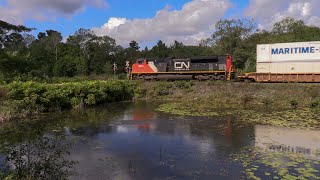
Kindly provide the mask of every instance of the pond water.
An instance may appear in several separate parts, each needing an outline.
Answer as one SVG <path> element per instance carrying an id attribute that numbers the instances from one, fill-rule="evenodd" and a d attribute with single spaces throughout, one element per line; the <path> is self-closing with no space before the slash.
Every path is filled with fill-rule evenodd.
<path id="1" fill-rule="evenodd" d="M 246 178 L 243 173 L 247 169 L 242 163 L 233 160 L 232 155 L 239 155 L 244 148 L 259 148 L 264 149 L 268 152 L 288 152 L 300 155 L 304 158 L 314 161 L 320 160 L 320 132 L 267 126 L 242 124 L 235 123 L 237 118 L 230 116 L 217 118 L 209 117 L 190 117 L 176 116 L 156 111 L 157 103 L 144 102 L 134 103 L 127 102 L 104 105 L 99 107 L 82 111 L 74 111 L 57 114 L 47 117 L 42 121 L 26 126 L 18 127 L 16 131 L 11 131 L 1 138 L 2 147 L 6 149 L 21 149 L 23 143 L 28 145 L 24 148 L 37 153 L 28 153 L 37 156 L 35 162 L 44 163 L 39 161 L 51 153 L 55 154 L 61 150 L 68 150 L 70 155 L 62 155 L 66 161 L 59 161 L 60 154 L 51 159 L 51 169 L 55 169 L 54 175 L 60 176 L 65 171 L 59 170 L 61 164 L 71 161 L 75 163 L 66 177 L 70 179 L 180 179 L 235 179 Z M 263 178 L 265 170 L 266 166 L 260 166 L 258 174 Z M 12 163 L 6 168 L 2 165 L 2 172 L 14 167 Z M 27 155 L 16 153 L 14 158 L 20 158 Z M 320 170 L 319 164 L 312 164 L 313 169 Z M 0 157 L 3 165 L 6 150 Z M 66 142 L 72 142 L 72 146 L 66 146 Z M 313 173 L 316 177 L 320 176 L 318 171 Z M 44 138 L 56 140 L 42 140 Z"/>

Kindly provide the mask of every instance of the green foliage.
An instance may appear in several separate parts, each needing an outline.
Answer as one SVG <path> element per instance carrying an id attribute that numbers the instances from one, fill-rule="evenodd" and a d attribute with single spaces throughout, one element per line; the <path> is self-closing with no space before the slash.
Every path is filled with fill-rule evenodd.
<path id="1" fill-rule="evenodd" d="M 235 61 L 236 60 L 235 64 L 237 69 L 241 69 L 245 72 L 255 72 L 256 56 L 256 44 L 279 43 L 295 42 L 308 41 L 320 41 L 320 28 L 311 26 L 305 25 L 303 21 L 287 17 L 280 21 L 275 23 L 271 31 L 262 30 L 258 29 L 257 25 L 254 21 L 247 19 L 242 19 L 220 20 L 216 25 L 216 30 L 213 34 L 211 38 L 207 39 L 204 44 L 209 44 L 212 48 L 212 52 L 217 54 L 232 54 Z"/>
<path id="2" fill-rule="evenodd" d="M 172 83 L 158 82 L 160 83 L 156 83 L 156 85 L 152 87 L 152 88 L 149 92 L 149 93 L 151 96 L 156 98 L 160 96 L 164 96 L 169 95 L 173 93 L 173 87 L 174 87 Z"/>
<path id="3" fill-rule="evenodd" d="M 34 29 L 30 28 L 28 28 L 24 26 L 21 25 L 17 26 L 0 20 L 0 49 L 18 41 L 21 41 L 22 37 L 23 36 L 19 34 L 22 32 L 29 32 Z"/>
<path id="4" fill-rule="evenodd" d="M 271 108 L 273 103 L 273 100 L 271 98 L 267 97 L 263 99 L 262 98 L 262 102 L 265 108 Z"/>
<path id="5" fill-rule="evenodd" d="M 135 90 L 135 98 L 140 99 L 145 97 L 148 91 L 148 90 L 141 86 L 138 86 Z"/>
<path id="6" fill-rule="evenodd" d="M 9 93 L 8 92 L 9 99 L 17 104 L 21 109 L 21 111 L 25 111 L 27 114 L 30 113 L 41 112 L 51 110 L 64 109 L 74 107 L 82 106 L 82 103 L 85 105 L 90 106 L 107 102 L 130 100 L 134 97 L 134 93 L 135 85 L 133 82 L 125 81 L 120 81 L 110 80 L 108 81 L 87 81 L 80 83 L 49 84 L 38 83 L 30 81 L 25 83 L 21 82 L 14 82 L 8 85 Z"/>
<path id="7" fill-rule="evenodd" d="M 44 32 L 40 32 L 36 38 L 30 34 L 23 34 L 24 32 L 28 33 L 33 29 L 22 26 L 17 26 L 1 21 L 0 22 L 0 83 L 5 82 L 11 82 L 18 79 L 22 81 L 34 80 L 35 81 L 47 81 L 55 77 L 65 77 L 88 76 L 106 74 L 113 75 L 112 65 L 115 61 L 118 67 L 117 75 L 124 73 L 125 61 L 130 61 L 131 64 L 136 62 L 138 58 L 146 58 L 163 59 L 168 57 L 185 58 L 196 56 L 217 55 L 232 54 L 235 67 L 238 73 L 249 72 L 255 72 L 256 68 L 256 44 L 275 43 L 310 41 L 320 41 L 320 28 L 307 25 L 302 21 L 287 17 L 280 21 L 275 23 L 271 31 L 258 29 L 257 23 L 250 19 L 229 19 L 221 20 L 215 24 L 215 30 L 210 38 L 205 39 L 197 46 L 189 46 L 185 45 L 181 42 L 176 41 L 172 44 L 166 44 L 160 39 L 156 45 L 149 49 L 140 50 L 139 44 L 134 40 L 130 42 L 128 48 L 124 48 L 118 45 L 113 38 L 106 36 L 96 36 L 92 30 L 81 28 L 68 38 L 66 42 L 62 42 L 62 37 L 60 32 L 53 30 L 48 30 Z"/>
<path id="8" fill-rule="evenodd" d="M 320 101 L 318 100 L 312 100 L 310 103 L 310 107 L 313 108 L 319 108 L 320 106 Z"/>
<path id="9" fill-rule="evenodd" d="M 122 80 L 129 80 L 129 78 L 127 74 L 119 74 L 118 76 L 117 74 L 117 79 Z"/>
<path id="10" fill-rule="evenodd" d="M 180 89 L 191 89 L 192 87 L 193 85 L 194 87 L 194 82 L 190 81 L 177 81 L 175 82 L 174 83 L 175 87 L 176 87 Z"/>
<path id="11" fill-rule="evenodd" d="M 67 160 L 66 156 L 71 153 L 68 150 L 73 146 L 73 142 L 68 142 L 66 137 L 53 135 L 53 137 L 44 137 L 34 141 L 30 141 L 24 142 L 14 147 L 8 148 L 5 150 L 3 148 L 0 150 L 5 151 L 6 156 L 6 165 L 15 167 L 14 169 L 9 168 L 9 171 L 2 176 L 6 179 L 67 179 L 71 174 L 71 170 L 75 162 L 73 161 Z"/>
<path id="12" fill-rule="evenodd" d="M 255 98 L 251 95 L 253 94 L 248 93 L 246 94 L 244 94 L 241 98 L 241 103 L 245 109 L 246 108 L 249 107 L 252 103 L 254 99 Z"/>
<path id="13" fill-rule="evenodd" d="M 291 108 L 296 109 L 298 108 L 299 102 L 295 99 L 293 99 L 289 101 L 289 103 L 291 107 Z"/>

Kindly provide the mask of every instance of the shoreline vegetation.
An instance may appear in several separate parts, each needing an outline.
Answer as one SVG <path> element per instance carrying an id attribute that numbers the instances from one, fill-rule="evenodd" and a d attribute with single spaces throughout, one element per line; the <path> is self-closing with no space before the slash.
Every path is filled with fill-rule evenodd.
<path id="1" fill-rule="evenodd" d="M 44 113 L 61 111 L 71 109 L 82 109 L 86 107 L 93 106 L 105 103 L 132 100 L 134 96 L 135 82 L 115 80 L 100 81 L 71 82 L 55 84 L 40 83 L 31 81 L 25 82 L 13 82 L 1 88 L 0 91 L 1 106 L 0 111 L 0 119 L 4 122 L 17 118 L 33 117 Z"/>
<path id="2" fill-rule="evenodd" d="M 300 84 L 296 83 L 288 84 L 272 84 L 225 82 L 211 82 L 183 81 L 167 82 L 163 81 L 149 82 L 118 80 L 111 80 L 103 81 L 93 80 L 95 81 L 73 82 L 54 84 L 40 83 L 32 81 L 24 82 L 13 82 L 7 85 L 0 87 L 0 122 L 8 122 L 14 119 L 37 116 L 44 113 L 62 111 L 70 109 L 80 109 L 105 103 L 124 101 L 141 100 L 149 100 L 164 101 L 157 110 L 168 113 L 185 116 L 237 116 L 238 122 L 287 127 L 309 129 L 320 129 L 320 84 Z"/>

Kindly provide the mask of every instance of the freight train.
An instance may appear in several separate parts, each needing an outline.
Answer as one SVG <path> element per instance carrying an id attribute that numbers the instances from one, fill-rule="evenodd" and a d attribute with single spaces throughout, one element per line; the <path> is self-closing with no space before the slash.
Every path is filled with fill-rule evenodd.
<path id="1" fill-rule="evenodd" d="M 238 79 L 243 80 L 248 80 L 258 82 L 307 82 L 320 83 L 320 41 L 315 41 L 313 42 L 303 42 L 287 43 L 269 44 L 265 44 L 257 45 L 257 67 L 256 72 L 243 75 L 238 77 Z"/>
<path id="2" fill-rule="evenodd" d="M 170 79 L 178 80 L 176 79 L 183 80 L 230 80 L 234 78 L 235 73 L 234 69 L 232 65 L 232 56 L 228 55 L 224 56 L 217 56 L 195 57 L 181 59 L 171 58 L 159 59 L 155 59 L 141 58 L 137 60 L 135 64 L 132 65 L 131 78 L 132 80 L 136 80 L 140 79 L 145 80 L 158 80 L 163 79 L 172 80 Z"/>
<path id="3" fill-rule="evenodd" d="M 291 43 L 265 44 L 257 45 L 257 67 L 256 72 L 248 73 L 236 77 L 234 67 L 232 63 L 233 60 L 231 55 L 220 56 L 194 57 L 182 59 L 168 58 L 161 60 L 143 58 L 138 59 L 136 63 L 132 65 L 131 79 L 136 80 L 141 79 L 145 80 L 174 79 L 213 80 L 232 80 L 258 82 L 309 82 L 320 83 L 320 41 L 316 41 L 314 42 L 299 42 Z"/>

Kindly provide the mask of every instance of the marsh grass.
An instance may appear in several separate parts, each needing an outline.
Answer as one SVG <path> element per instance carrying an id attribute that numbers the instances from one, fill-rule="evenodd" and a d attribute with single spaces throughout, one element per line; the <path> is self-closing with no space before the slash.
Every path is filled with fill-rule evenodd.
<path id="1" fill-rule="evenodd" d="M 310 179 L 320 179 L 319 169 L 320 165 L 320 160 L 307 159 L 303 154 L 299 154 L 286 151 L 272 151 L 256 147 L 245 147 L 239 153 L 230 155 L 231 161 L 238 162 L 244 169 L 242 173 L 245 179 L 283 179 L 287 180 Z"/>
<path id="2" fill-rule="evenodd" d="M 146 82 L 140 84 L 147 92 L 145 99 L 174 100 L 181 99 L 181 95 L 183 100 L 190 101 L 195 99 L 205 103 L 209 103 L 213 107 L 217 106 L 230 107 L 241 107 L 250 108 L 254 107 L 279 109 L 280 108 L 288 108 L 293 109 L 310 107 L 312 103 L 316 107 L 316 102 L 320 101 L 320 84 L 269 84 L 247 83 L 237 83 L 215 82 L 198 82 L 194 81 L 188 82 L 179 81 L 175 82 Z M 191 85 L 187 85 L 187 83 L 191 83 Z"/>
<path id="3" fill-rule="evenodd" d="M 161 99 L 166 99 L 172 101 L 160 105 L 157 110 L 173 114 L 185 116 L 219 116 L 232 115 L 237 117 L 237 122 L 242 123 L 269 125 L 281 127 L 288 127 L 306 129 L 320 129 L 320 108 L 319 97 L 320 85 L 310 84 L 260 84 L 238 83 L 215 83 L 208 85 L 204 83 L 195 83 L 191 92 L 184 91 L 183 98 L 179 97 L 175 89 L 172 94 L 165 96 L 161 96 Z"/>

